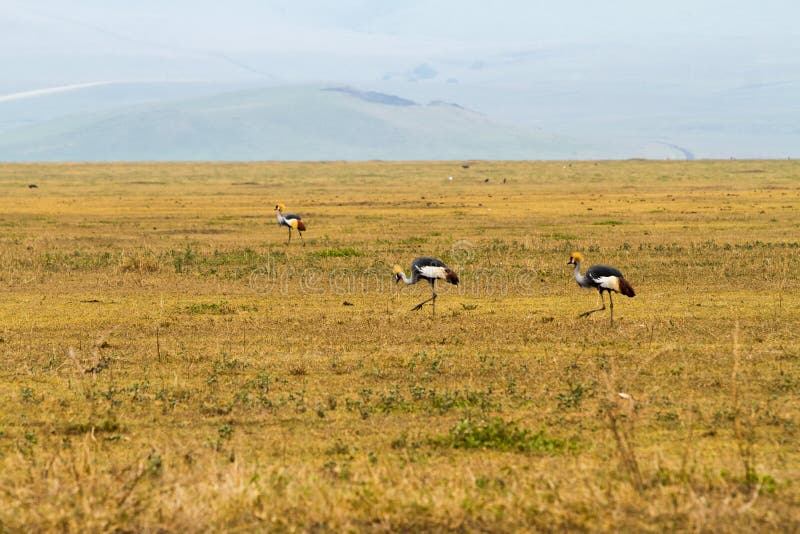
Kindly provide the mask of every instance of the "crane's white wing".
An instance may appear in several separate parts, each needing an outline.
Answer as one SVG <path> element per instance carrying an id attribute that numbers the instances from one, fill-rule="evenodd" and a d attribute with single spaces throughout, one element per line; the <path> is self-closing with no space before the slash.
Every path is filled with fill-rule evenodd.
<path id="1" fill-rule="evenodd" d="M 596 285 L 603 288 L 608 289 L 619 292 L 619 278 L 615 276 L 593 276 L 591 278 Z"/>
<path id="2" fill-rule="evenodd" d="M 423 266 L 418 268 L 419 275 L 426 278 L 435 279 L 444 279 L 446 275 L 445 272 L 445 267 L 437 266 Z"/>

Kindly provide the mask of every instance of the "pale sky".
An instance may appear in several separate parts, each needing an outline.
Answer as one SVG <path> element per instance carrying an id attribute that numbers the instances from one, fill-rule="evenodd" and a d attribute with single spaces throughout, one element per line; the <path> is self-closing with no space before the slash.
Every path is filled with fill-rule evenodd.
<path id="1" fill-rule="evenodd" d="M 657 48 L 693 54 L 686 61 L 709 59 L 732 67 L 739 61 L 780 64 L 800 55 L 800 3 L 785 0 L 756 2 L 707 0 L 702 1 L 644 2 L 640 0 L 546 2 L 462 0 L 422 1 L 342 0 L 335 2 L 230 0 L 225 2 L 201 0 L 144 0 L 137 2 L 79 0 L 70 2 L 5 0 L 0 6 L 0 34 L 5 45 L 0 52 L 3 64 L 24 57 L 63 57 L 72 54 L 118 54 L 139 55 L 143 61 L 159 55 L 291 53 L 317 53 L 346 64 L 348 59 L 417 57 L 420 62 L 428 58 L 490 55 L 518 51 L 586 46 L 612 50 L 618 47 L 636 47 L 644 63 Z M 615 58 L 598 59 L 599 63 L 613 66 Z"/>

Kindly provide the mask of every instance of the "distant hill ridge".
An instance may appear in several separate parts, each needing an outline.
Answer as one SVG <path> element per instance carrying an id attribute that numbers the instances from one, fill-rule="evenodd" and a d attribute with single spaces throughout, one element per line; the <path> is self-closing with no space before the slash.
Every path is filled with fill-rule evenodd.
<path id="1" fill-rule="evenodd" d="M 0 161 L 137 161 L 370 160 L 517 159 L 570 159 L 596 156 L 599 152 L 574 140 L 506 125 L 458 105 L 440 101 L 423 104 L 395 95 L 346 87 L 301 86 L 258 89 L 166 102 L 139 104 L 92 113 L 76 114 L 0 133 Z"/>
<path id="2" fill-rule="evenodd" d="M 371 91 L 362 91 L 348 87 L 331 87 L 322 89 L 324 91 L 337 92 L 351 96 L 369 102 L 387 105 L 398 106 L 411 106 L 418 105 L 415 101 L 383 93 Z"/>
<path id="3" fill-rule="evenodd" d="M 415 101 L 404 98 L 394 95 L 372 91 L 363 91 L 350 87 L 344 86 L 342 87 L 330 87 L 322 89 L 325 91 L 335 92 L 345 94 L 359 99 L 368 102 L 394 106 L 414 106 L 422 104 Z M 431 106 L 448 106 L 467 111 L 472 111 L 461 105 L 441 100 L 432 100 L 427 104 Z"/>

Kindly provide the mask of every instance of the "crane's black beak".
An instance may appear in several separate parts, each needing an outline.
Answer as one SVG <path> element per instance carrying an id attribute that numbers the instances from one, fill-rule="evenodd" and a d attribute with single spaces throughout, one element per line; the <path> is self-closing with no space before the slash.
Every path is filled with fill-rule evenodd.
<path id="1" fill-rule="evenodd" d="M 400 282 L 401 278 L 402 277 L 398 274 L 395 274 L 395 282 L 396 284 Z"/>

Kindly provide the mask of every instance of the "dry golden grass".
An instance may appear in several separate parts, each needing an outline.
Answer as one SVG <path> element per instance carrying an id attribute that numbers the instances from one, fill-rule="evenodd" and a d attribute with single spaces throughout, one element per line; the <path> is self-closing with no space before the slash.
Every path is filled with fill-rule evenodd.
<path id="1" fill-rule="evenodd" d="M 554 163 L 423 163 L 0 165 L 0 531 L 519 531 L 791 531 L 800 529 L 800 418 L 799 267 L 800 167 L 792 161 L 628 162 Z M 597 305 L 597 294 L 576 287 L 567 260 L 573 249 L 582 251 L 588 261 L 620 267 L 637 290 L 637 298 L 616 297 L 614 328 L 602 312 L 581 320 L 577 314 Z M 407 266 L 416 255 L 439 256 L 458 272 L 463 284 L 440 288 L 436 317 L 409 309 L 428 295 L 427 284 L 398 289 L 392 284 L 391 265 Z M 302 214 L 308 226 L 304 246 L 276 227 L 272 210 L 277 201 Z"/>

